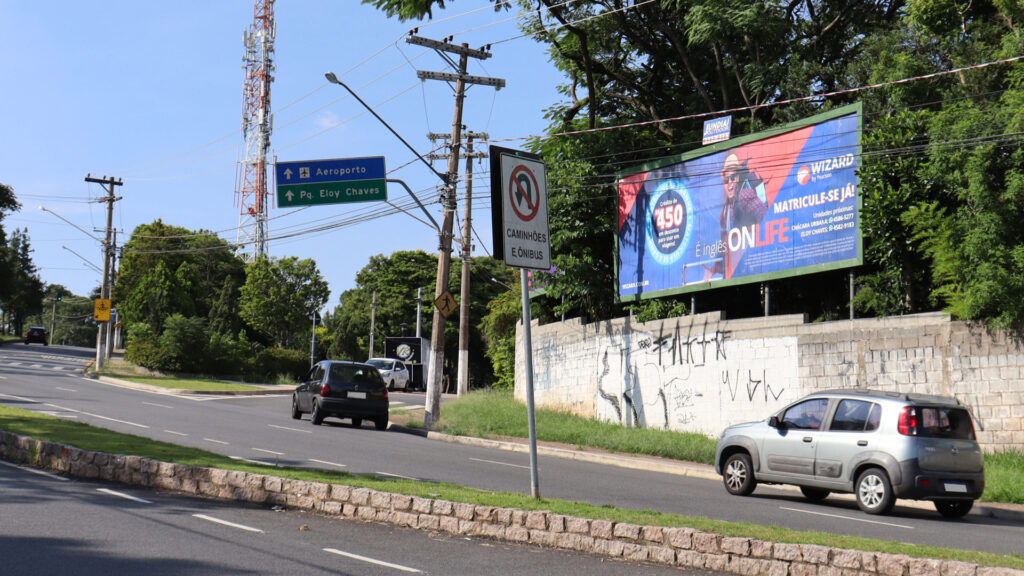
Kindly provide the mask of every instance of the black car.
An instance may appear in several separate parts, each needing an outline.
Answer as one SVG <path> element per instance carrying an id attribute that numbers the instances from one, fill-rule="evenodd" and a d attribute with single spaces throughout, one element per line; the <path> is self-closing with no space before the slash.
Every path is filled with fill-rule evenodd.
<path id="1" fill-rule="evenodd" d="M 40 343 L 44 345 L 48 345 L 48 337 L 47 328 L 40 326 L 29 326 L 25 335 L 25 344 L 27 345 L 33 342 Z"/>
<path id="2" fill-rule="evenodd" d="M 303 413 L 310 412 L 313 425 L 320 425 L 326 417 L 350 418 L 354 427 L 360 427 L 364 418 L 372 420 L 379 431 L 387 428 L 389 415 L 389 401 L 387 388 L 377 368 L 368 364 L 346 361 L 326 360 L 318 363 L 311 368 L 293 394 L 291 414 L 293 418 L 300 419 Z"/>

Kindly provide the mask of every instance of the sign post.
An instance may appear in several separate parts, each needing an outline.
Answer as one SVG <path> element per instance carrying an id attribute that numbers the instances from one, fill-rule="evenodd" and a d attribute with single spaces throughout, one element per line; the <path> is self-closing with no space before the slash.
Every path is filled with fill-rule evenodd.
<path id="1" fill-rule="evenodd" d="M 386 175 L 384 157 L 359 158 L 278 162 L 275 167 L 278 206 L 283 207 L 362 202 L 387 200 Z"/>
<path id="2" fill-rule="evenodd" d="M 527 269 L 550 269 L 550 235 L 547 210 L 546 167 L 540 156 L 520 151 L 490 146 L 492 206 L 492 225 L 495 257 L 499 256 L 510 266 L 520 268 L 522 312 L 525 356 L 526 388 L 530 445 L 531 493 L 534 498 L 540 498 L 537 458 L 531 326 L 531 313 L 528 286 Z"/>

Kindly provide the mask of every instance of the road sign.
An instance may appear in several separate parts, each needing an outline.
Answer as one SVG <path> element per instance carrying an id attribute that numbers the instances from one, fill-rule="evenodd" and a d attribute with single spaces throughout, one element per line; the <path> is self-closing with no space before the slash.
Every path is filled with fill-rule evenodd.
<path id="1" fill-rule="evenodd" d="M 275 169 L 278 207 L 283 207 L 387 200 L 385 163 L 383 157 L 277 162 Z"/>
<path id="2" fill-rule="evenodd" d="M 110 320 L 111 306 L 111 299 L 96 299 L 94 309 L 94 321 L 107 322 Z"/>
<path id="3" fill-rule="evenodd" d="M 516 267 L 548 270 L 551 266 L 545 165 L 539 156 L 520 151 L 490 146 L 492 184 L 492 225 L 495 255 L 500 255 L 507 265 Z"/>
<path id="4" fill-rule="evenodd" d="M 434 304 L 446 319 L 454 312 L 458 309 L 458 305 L 454 299 L 450 291 L 446 289 L 442 293 L 442 294 L 435 299 Z"/>

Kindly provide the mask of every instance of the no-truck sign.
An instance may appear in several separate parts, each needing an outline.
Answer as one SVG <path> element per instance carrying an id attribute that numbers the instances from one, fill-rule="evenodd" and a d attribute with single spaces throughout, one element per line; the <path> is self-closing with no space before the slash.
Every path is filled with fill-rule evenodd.
<path id="1" fill-rule="evenodd" d="M 546 270 L 550 268 L 550 252 L 545 165 L 539 156 L 520 151 L 490 146 L 492 205 L 492 225 L 495 255 L 500 254 L 506 264 L 516 267 Z"/>

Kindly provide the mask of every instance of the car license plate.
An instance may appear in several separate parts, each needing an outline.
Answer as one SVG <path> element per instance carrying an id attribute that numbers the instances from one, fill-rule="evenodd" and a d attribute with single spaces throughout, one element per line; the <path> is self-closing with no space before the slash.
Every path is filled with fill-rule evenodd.
<path id="1" fill-rule="evenodd" d="M 347 393 L 347 397 L 351 399 L 366 399 L 366 392 L 357 392 L 351 391 Z M 966 488 L 963 490 L 966 491 Z"/>
<path id="2" fill-rule="evenodd" d="M 965 483 L 961 482 L 947 482 L 943 484 L 946 492 L 965 493 L 967 492 L 967 487 Z"/>

